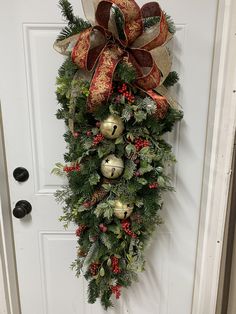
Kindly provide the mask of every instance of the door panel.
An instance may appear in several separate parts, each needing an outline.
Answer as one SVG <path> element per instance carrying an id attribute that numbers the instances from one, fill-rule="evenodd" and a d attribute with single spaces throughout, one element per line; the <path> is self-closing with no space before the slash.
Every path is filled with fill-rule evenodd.
<path id="1" fill-rule="evenodd" d="M 56 0 L 13 0 L 5 1 L 1 0 L 0 29 L 3 47 L 0 51 L 0 97 L 2 105 L 12 210 L 19 199 L 26 199 L 31 203 L 33 208 L 30 215 L 21 220 L 13 218 L 13 222 L 22 314 L 80 314 L 104 313 L 99 304 L 91 306 L 86 303 L 86 284 L 82 278 L 77 279 L 69 268 L 76 255 L 76 240 L 73 225 L 65 232 L 58 218 L 61 213 L 61 207 L 55 203 L 53 192 L 65 182 L 49 173 L 56 162 L 62 161 L 65 145 L 63 141 L 64 125 L 55 118 L 57 104 L 54 92 L 56 75 L 63 58 L 52 50 L 53 43 L 62 25 L 62 22 Z M 165 223 L 156 233 L 147 251 L 147 259 L 146 272 L 140 275 L 140 280 L 127 291 L 111 313 L 123 313 L 138 314 L 143 312 L 153 314 L 190 314 L 192 300 L 200 203 L 203 164 L 213 48 L 213 43 L 217 4 L 216 0 L 187 0 L 171 1 L 160 1 L 165 11 L 172 16 L 177 25 L 177 34 L 170 46 L 174 53 L 173 68 L 180 74 L 180 83 L 173 89 L 173 93 L 182 105 L 185 113 L 184 119 L 167 138 L 173 145 L 178 162 L 172 171 L 176 194 L 166 194 L 165 207 L 162 212 Z M 29 170 L 31 176 L 27 182 L 19 183 L 13 179 L 12 172 L 17 166 L 23 166 Z M 73 2 L 78 13 L 83 16 L 80 0 Z M 139 4 L 147 2 L 138 0 Z"/>

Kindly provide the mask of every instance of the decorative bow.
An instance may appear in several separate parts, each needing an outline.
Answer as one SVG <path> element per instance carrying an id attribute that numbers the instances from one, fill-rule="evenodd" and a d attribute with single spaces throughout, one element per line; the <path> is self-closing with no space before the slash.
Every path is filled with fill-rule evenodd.
<path id="1" fill-rule="evenodd" d="M 163 101 L 163 99 L 171 105 L 176 107 L 176 103 L 168 94 L 166 89 L 162 85 L 170 71 L 172 62 L 168 51 L 165 45 L 172 37 L 168 30 L 168 26 L 165 15 L 157 2 L 152 2 L 145 4 L 141 9 L 134 0 L 82 0 L 83 7 L 86 18 L 89 20 L 92 26 L 78 34 L 66 39 L 62 41 L 56 42 L 54 46 L 57 51 L 63 54 L 71 54 L 72 60 L 79 68 L 93 73 L 91 81 L 88 99 L 88 112 L 94 112 L 100 106 L 107 102 L 112 90 L 112 83 L 113 77 L 117 64 L 122 61 L 126 60 L 134 66 L 137 74 L 137 78 L 134 84 L 145 92 L 157 102 Z M 111 10 L 119 10 L 123 24 L 123 32 L 118 30 L 114 15 Z M 145 30 L 143 21 L 151 17 L 157 17 L 158 23 Z M 155 88 L 158 93 L 154 92 Z M 96 21 L 93 20 L 94 16 Z"/>

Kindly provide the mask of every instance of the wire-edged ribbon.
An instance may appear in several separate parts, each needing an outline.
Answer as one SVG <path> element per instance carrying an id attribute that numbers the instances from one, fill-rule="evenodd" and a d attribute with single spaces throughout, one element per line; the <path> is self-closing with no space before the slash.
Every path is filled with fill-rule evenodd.
<path id="1" fill-rule="evenodd" d="M 115 70 L 118 63 L 126 60 L 134 66 L 137 75 L 134 85 L 148 94 L 157 104 L 163 108 L 169 103 L 172 106 L 177 104 L 168 96 L 168 94 L 162 85 L 170 71 L 172 62 L 168 51 L 166 47 L 167 42 L 173 37 L 168 30 L 168 24 L 164 13 L 157 2 L 152 2 L 145 4 L 141 9 L 134 0 L 82 0 L 83 7 L 86 18 L 89 20 L 92 26 L 78 34 L 64 40 L 56 42 L 54 46 L 57 51 L 67 55 L 71 54 L 72 60 L 81 69 L 93 73 L 91 81 L 87 105 L 89 112 L 94 112 L 101 106 L 106 104 L 112 91 L 112 82 Z M 158 22 L 145 30 L 144 24 L 144 20 L 155 17 Z M 121 31 L 117 27 L 114 11 L 119 12 L 119 16 L 123 26 Z"/>

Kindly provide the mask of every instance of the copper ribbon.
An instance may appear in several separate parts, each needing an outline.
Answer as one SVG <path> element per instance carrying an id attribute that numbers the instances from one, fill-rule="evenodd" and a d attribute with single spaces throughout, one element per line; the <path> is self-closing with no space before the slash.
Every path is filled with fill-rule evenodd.
<path id="1" fill-rule="evenodd" d="M 80 33 L 60 42 L 56 42 L 54 46 L 57 51 L 63 54 L 71 54 L 73 62 L 81 69 L 93 72 L 88 99 L 88 112 L 94 112 L 102 105 L 108 101 L 112 88 L 113 75 L 115 71 L 117 64 L 125 59 L 129 61 L 134 67 L 137 73 L 137 78 L 134 84 L 148 94 L 160 106 L 169 102 L 167 96 L 153 90 L 160 87 L 170 72 L 171 64 L 171 59 L 168 51 L 165 46 L 172 36 L 168 30 L 168 25 L 165 16 L 158 3 L 154 2 L 147 3 L 141 9 L 134 0 L 82 0 L 85 15 L 93 26 Z M 120 38 L 114 21 L 112 11 L 114 8 L 119 9 L 124 21 L 123 36 Z M 159 22 L 147 30 L 144 31 L 143 20 L 150 17 L 159 17 Z M 94 14 L 96 21 L 93 21 Z"/>

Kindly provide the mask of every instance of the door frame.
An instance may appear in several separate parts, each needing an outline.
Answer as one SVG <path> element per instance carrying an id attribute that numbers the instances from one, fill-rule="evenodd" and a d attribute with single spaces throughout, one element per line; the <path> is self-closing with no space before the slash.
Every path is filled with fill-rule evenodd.
<path id="1" fill-rule="evenodd" d="M 218 6 L 217 21 L 215 39 L 213 64 L 212 68 L 211 89 L 209 104 L 209 108 L 206 145 L 204 161 L 204 173 L 203 177 L 198 242 L 196 261 L 193 298 L 191 314 L 199 314 L 204 313 L 215 314 L 216 310 L 217 299 L 224 234 L 231 174 L 234 139 L 236 122 L 236 61 L 233 59 L 236 54 L 236 34 L 233 30 L 233 20 L 236 20 L 236 5 L 233 0 L 218 0 Z M 4 287 L 6 298 L 6 304 L 10 309 L 10 314 L 20 314 L 19 297 L 17 284 L 16 267 L 14 255 L 14 248 L 11 217 L 11 210 L 6 173 L 6 164 L 4 154 L 4 144 L 1 140 L 0 136 L 0 156 L 0 173 L 5 174 L 3 182 L 1 182 L 0 191 L 0 198 L 2 205 L 0 208 L 0 215 L 2 222 L 0 230 L 0 238 L 3 242 L 2 247 L 0 244 L 0 258 L 3 257 L 2 262 L 6 280 L 0 276 L 0 287 Z"/>
<path id="2" fill-rule="evenodd" d="M 232 171 L 235 132 L 236 124 L 236 63 L 235 59 L 236 51 L 236 25 L 235 21 L 236 17 L 236 4 L 234 0 L 220 0 L 218 4 L 218 11 L 213 62 L 211 92 L 208 119 L 208 125 L 204 166 L 204 173 L 202 187 L 202 193 L 200 217 L 198 243 L 197 255 L 195 273 L 195 282 L 192 309 L 192 314 L 198 314 L 202 313 L 215 314 L 216 310 L 220 276 L 221 262 L 223 251 L 223 244 L 230 190 L 230 183 Z"/>

